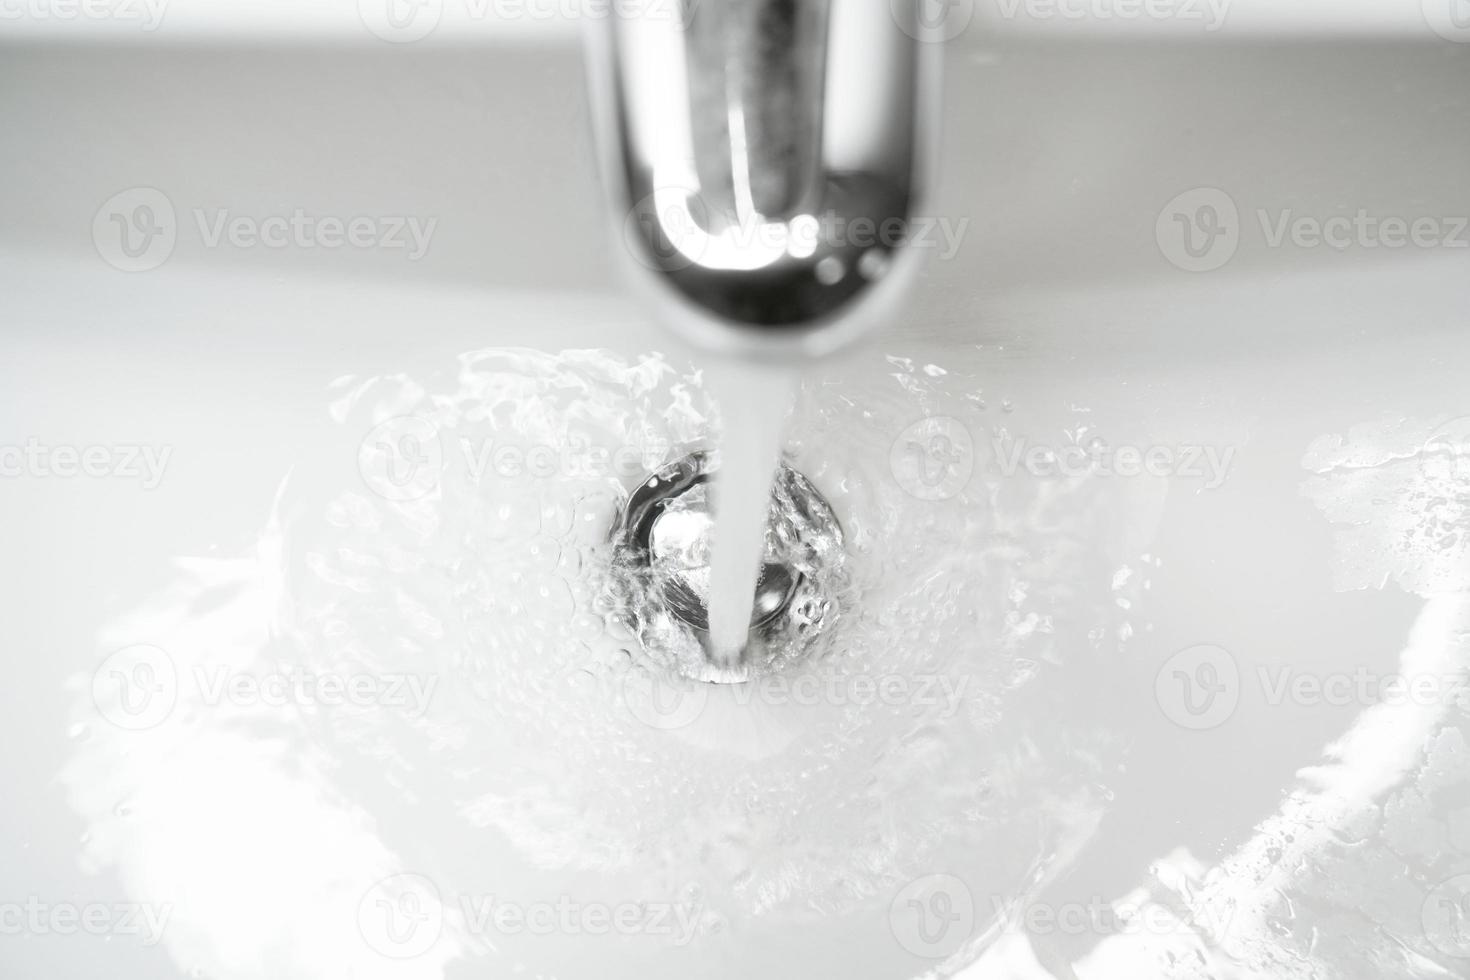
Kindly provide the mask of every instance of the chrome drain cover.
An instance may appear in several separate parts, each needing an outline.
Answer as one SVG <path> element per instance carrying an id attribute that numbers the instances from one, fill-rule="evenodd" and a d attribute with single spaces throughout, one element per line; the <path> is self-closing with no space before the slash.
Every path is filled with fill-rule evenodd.
<path id="1" fill-rule="evenodd" d="M 638 635 L 647 653 L 689 679 L 736 684 L 784 665 L 804 654 L 837 615 L 836 595 L 844 553 L 842 530 L 828 502 L 804 476 L 783 463 L 773 486 L 761 578 L 752 605 L 750 638 L 739 663 L 733 668 L 715 666 L 708 654 L 709 541 L 713 522 L 709 486 L 718 468 L 718 453 L 698 451 L 659 468 L 634 490 L 613 529 L 614 581 L 625 621 Z"/>

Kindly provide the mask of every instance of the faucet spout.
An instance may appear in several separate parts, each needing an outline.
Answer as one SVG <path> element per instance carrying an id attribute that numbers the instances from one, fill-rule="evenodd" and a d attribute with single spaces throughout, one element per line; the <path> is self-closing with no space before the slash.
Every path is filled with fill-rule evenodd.
<path id="1" fill-rule="evenodd" d="M 937 127 L 938 45 L 930 43 L 914 0 L 677 0 L 677 17 L 663 0 L 597 22 L 590 33 L 589 64 L 602 169 L 635 282 L 674 328 L 704 347 L 759 360 L 821 355 L 842 346 L 890 314 L 916 257 L 908 247 L 914 218 L 929 189 Z"/>
<path id="2" fill-rule="evenodd" d="M 692 164 L 707 206 L 713 204 L 718 212 L 748 221 L 757 217 L 788 218 L 819 205 L 826 55 L 830 0 L 740 0 L 736 2 L 704 3 L 691 11 L 684 65 L 689 86 Z"/>

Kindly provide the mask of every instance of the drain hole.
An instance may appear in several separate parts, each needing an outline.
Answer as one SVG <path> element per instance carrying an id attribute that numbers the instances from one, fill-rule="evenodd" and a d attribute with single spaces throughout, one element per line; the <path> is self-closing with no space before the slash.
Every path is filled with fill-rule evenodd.
<path id="1" fill-rule="evenodd" d="M 764 562 L 751 613 L 751 641 L 738 671 L 715 668 L 707 657 L 709 550 L 713 520 L 708 487 L 719 466 L 716 452 L 695 452 L 657 470 L 635 489 L 611 534 L 616 553 L 615 566 L 623 572 L 624 607 L 649 654 L 672 657 L 679 672 L 697 679 L 738 683 L 805 652 L 832 617 L 833 574 L 843 558 L 841 529 L 828 503 L 804 476 L 783 464 L 773 487 Z"/>

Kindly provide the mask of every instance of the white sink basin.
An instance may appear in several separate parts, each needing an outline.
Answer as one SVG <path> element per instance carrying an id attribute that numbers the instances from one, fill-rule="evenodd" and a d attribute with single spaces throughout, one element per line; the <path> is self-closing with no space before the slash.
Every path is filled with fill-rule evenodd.
<path id="1" fill-rule="evenodd" d="M 1237 33 L 1173 43 L 973 29 L 950 51 L 945 178 L 931 217 L 963 232 L 952 255 L 936 252 L 901 323 L 808 378 L 790 426 L 790 458 L 830 499 L 849 536 L 851 590 L 808 680 L 750 688 L 677 687 L 659 678 L 599 597 L 606 527 L 643 464 L 714 433 L 699 365 L 620 293 L 589 161 L 577 50 L 552 31 L 545 44 L 278 45 L 168 38 L 131 47 L 12 40 L 1 58 L 0 310 L 10 347 L 0 367 L 0 493 L 11 644 L 4 817 L 0 965 L 15 975 L 238 978 L 689 977 L 1433 978 L 1463 975 L 1470 955 L 1470 772 L 1467 362 L 1470 50 L 1429 30 L 1430 20 L 1353 27 L 1353 40 Z M 627 454 L 587 457 L 583 439 Z"/>

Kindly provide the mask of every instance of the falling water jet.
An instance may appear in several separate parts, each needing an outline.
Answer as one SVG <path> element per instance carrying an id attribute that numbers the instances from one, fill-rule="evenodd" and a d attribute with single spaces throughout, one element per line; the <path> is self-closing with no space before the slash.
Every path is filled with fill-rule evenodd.
<path id="1" fill-rule="evenodd" d="M 722 416 L 721 467 L 714 484 L 708 605 L 710 655 L 718 667 L 736 667 L 746 646 L 751 619 L 750 613 L 762 572 L 772 483 L 780 461 L 781 437 L 796 385 L 795 371 L 736 363 L 720 365 L 711 371 L 710 381 Z"/>

